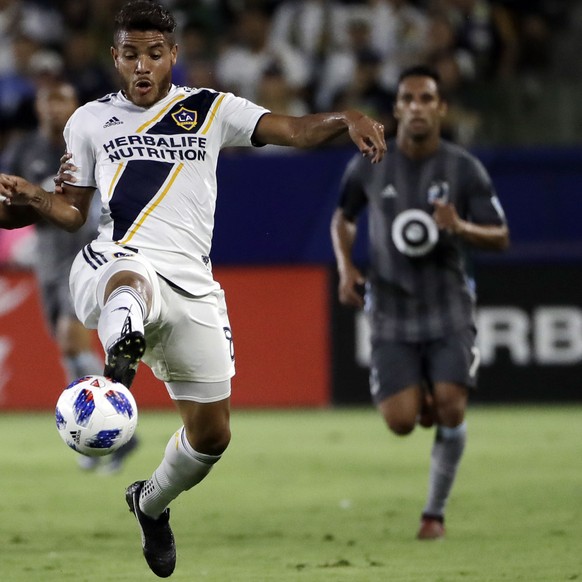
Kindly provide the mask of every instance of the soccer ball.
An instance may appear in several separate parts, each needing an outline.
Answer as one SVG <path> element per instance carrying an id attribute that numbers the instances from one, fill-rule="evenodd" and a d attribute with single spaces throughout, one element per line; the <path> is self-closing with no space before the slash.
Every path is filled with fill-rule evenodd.
<path id="1" fill-rule="evenodd" d="M 61 394 L 57 402 L 55 413 L 57 429 L 62 439 L 69 447 L 82 454 L 91 457 L 108 455 L 129 442 L 135 431 L 138 420 L 137 406 L 133 395 L 124 385 L 103 376 L 91 375 L 74 380 Z"/>

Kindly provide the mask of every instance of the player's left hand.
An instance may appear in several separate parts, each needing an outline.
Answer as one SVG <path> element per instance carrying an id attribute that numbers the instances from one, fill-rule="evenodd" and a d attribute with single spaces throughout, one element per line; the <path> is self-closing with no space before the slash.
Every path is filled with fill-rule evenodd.
<path id="1" fill-rule="evenodd" d="M 383 124 L 363 114 L 360 114 L 350 118 L 348 126 L 349 134 L 353 142 L 357 145 L 363 156 L 369 159 L 373 163 L 377 163 L 381 161 L 387 150 Z"/>
<path id="2" fill-rule="evenodd" d="M 60 159 L 60 166 L 57 175 L 53 179 L 55 186 L 55 193 L 62 194 L 63 192 L 62 184 L 65 182 L 75 183 L 78 179 L 72 174 L 79 169 L 70 161 L 72 157 L 72 153 L 65 153 Z"/>
<path id="3" fill-rule="evenodd" d="M 445 202 L 437 198 L 434 202 L 434 206 L 433 217 L 439 229 L 447 232 L 451 234 L 458 234 L 462 231 L 463 221 L 459 216 L 455 207 L 452 203 Z"/>

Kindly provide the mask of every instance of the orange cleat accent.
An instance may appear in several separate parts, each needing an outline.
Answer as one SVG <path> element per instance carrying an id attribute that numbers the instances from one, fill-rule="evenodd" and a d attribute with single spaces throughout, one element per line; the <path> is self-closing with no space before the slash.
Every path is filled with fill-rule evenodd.
<path id="1" fill-rule="evenodd" d="M 436 540 L 443 539 L 445 535 L 444 519 L 439 516 L 433 516 L 423 515 L 421 519 L 420 527 L 417 534 L 417 539 L 422 540 Z"/>

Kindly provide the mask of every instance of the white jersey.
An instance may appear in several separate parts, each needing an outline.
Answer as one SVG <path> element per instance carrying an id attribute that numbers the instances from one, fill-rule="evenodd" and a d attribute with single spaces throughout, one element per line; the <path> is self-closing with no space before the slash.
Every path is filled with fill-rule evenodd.
<path id="1" fill-rule="evenodd" d="M 212 278 L 210 255 L 217 192 L 216 169 L 220 150 L 225 147 L 250 146 L 253 132 L 260 117 L 269 111 L 241 98 L 207 89 L 195 89 L 172 86 L 168 96 L 148 109 L 134 105 L 120 92 L 86 104 L 73 113 L 64 131 L 68 152 L 72 152 L 72 163 L 78 167 L 76 187 L 97 187 L 101 193 L 103 212 L 98 241 L 111 241 L 135 249 L 150 261 L 156 272 L 174 284 L 194 295 L 205 295 L 219 286 Z"/>

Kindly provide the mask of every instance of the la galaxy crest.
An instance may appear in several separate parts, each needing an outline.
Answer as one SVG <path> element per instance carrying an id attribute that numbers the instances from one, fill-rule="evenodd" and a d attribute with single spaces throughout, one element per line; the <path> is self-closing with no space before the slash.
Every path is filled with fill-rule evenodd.
<path id="1" fill-rule="evenodd" d="M 177 125 L 182 128 L 188 131 L 192 130 L 197 124 L 197 111 L 188 109 L 183 106 L 171 115 Z"/>

